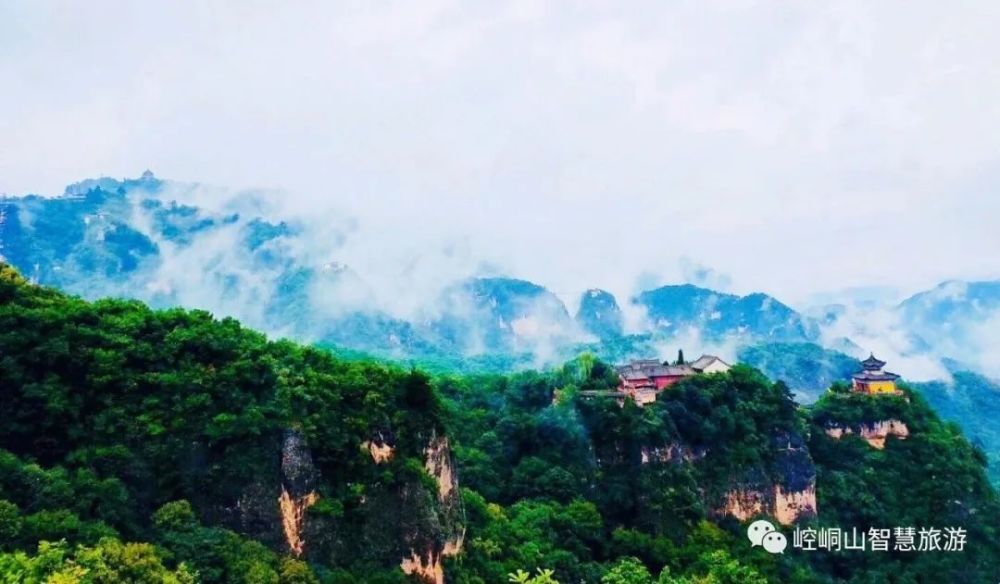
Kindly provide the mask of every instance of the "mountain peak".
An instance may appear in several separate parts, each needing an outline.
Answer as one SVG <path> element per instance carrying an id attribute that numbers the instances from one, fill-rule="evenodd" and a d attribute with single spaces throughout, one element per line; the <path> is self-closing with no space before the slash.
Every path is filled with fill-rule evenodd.
<path id="1" fill-rule="evenodd" d="M 587 332 L 601 338 L 622 336 L 624 327 L 624 321 L 622 312 L 615 298 L 611 293 L 601 289 L 593 288 L 582 293 L 579 308 L 575 317 L 576 322 Z"/>

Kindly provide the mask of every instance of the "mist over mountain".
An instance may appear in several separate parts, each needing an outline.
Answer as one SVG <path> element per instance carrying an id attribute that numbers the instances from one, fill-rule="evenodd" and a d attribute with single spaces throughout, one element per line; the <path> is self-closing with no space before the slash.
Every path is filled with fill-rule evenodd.
<path id="1" fill-rule="evenodd" d="M 700 330 L 702 335 L 712 338 L 731 336 L 746 336 L 774 341 L 814 341 L 819 337 L 818 325 L 774 298 L 762 293 L 756 293 L 741 297 L 686 284 L 674 286 L 665 286 L 639 294 L 636 301 L 645 308 L 654 329 L 669 332 L 682 332 L 688 329 Z"/>
<path id="2" fill-rule="evenodd" d="M 599 338 L 620 337 L 624 332 L 624 315 L 614 295 L 607 291 L 595 288 L 588 290 L 581 295 L 579 308 L 575 317 L 576 322 L 587 332 Z"/>
<path id="3" fill-rule="evenodd" d="M 975 282 L 947 281 L 930 290 L 916 294 L 899 304 L 900 316 L 914 336 L 917 350 L 927 349 L 938 354 L 946 355 L 966 367 L 984 371 L 995 377 L 1000 377 L 1000 367 L 996 358 L 999 347 L 997 331 L 1000 320 L 1000 281 L 985 281 Z"/>
<path id="4" fill-rule="evenodd" d="M 192 306 L 237 318 L 272 334 L 398 360 L 447 362 L 449 366 L 501 371 L 557 363 L 587 349 L 611 361 L 637 357 L 670 357 L 679 349 L 717 353 L 730 360 L 749 357 L 763 370 L 783 377 L 806 400 L 849 366 L 843 361 L 876 351 L 913 379 L 949 379 L 945 358 L 988 376 L 996 376 L 1000 345 L 994 339 L 1000 317 L 1000 282 L 947 282 L 893 305 L 885 288 L 823 294 L 826 303 L 800 311 L 763 292 L 739 295 L 689 283 L 656 286 L 621 297 L 601 288 L 556 293 L 542 284 L 508 276 L 500 267 L 462 257 L 446 269 L 424 262 L 402 262 L 387 252 L 385 261 L 346 262 L 358 256 L 357 233 L 364 228 L 352 217 L 330 211 L 321 216 L 296 215 L 283 210 L 280 192 L 236 191 L 159 179 L 148 171 L 135 180 L 93 179 L 70 185 L 60 197 L 25 196 L 0 198 L 0 255 L 33 280 L 91 298 L 110 296 L 138 298 L 155 306 Z M 798 352 L 782 355 L 774 349 L 805 344 L 847 355 L 818 361 L 832 364 L 809 373 L 794 365 Z M 728 286 L 728 280 L 705 267 L 685 261 L 692 280 Z M 441 257 L 463 253 L 456 248 L 442 250 Z"/>

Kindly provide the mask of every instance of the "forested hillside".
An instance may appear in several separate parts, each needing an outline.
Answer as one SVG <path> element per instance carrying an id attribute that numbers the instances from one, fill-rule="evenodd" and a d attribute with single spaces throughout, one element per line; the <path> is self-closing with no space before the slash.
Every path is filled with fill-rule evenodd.
<path id="1" fill-rule="evenodd" d="M 107 300 L 90 303 L 28 282 L 0 263 L 0 509 L 0 582 L 399 582 L 408 579 L 468 583 L 506 583 L 512 573 L 548 570 L 557 582 L 653 583 L 876 582 L 996 582 L 1000 576 L 1000 505 L 985 475 L 985 456 L 965 440 L 957 427 L 940 421 L 916 392 L 875 398 L 850 394 L 838 383 L 811 408 L 798 407 L 787 388 L 748 366 L 684 380 L 644 409 L 609 392 L 618 382 L 610 366 L 586 354 L 553 371 L 502 375 L 435 375 L 364 360 L 342 361 L 326 351 L 268 339 L 232 320 L 186 310 L 153 311 L 138 302 Z M 819 528 L 962 527 L 969 537 L 962 551 L 811 552 L 791 547 L 793 526 Z M 746 524 L 757 517 L 770 517 L 789 537 L 786 553 L 772 555 L 746 541 Z"/>
<path id="2" fill-rule="evenodd" d="M 112 553 L 117 541 L 152 541 L 161 548 L 147 553 L 205 582 L 288 581 L 311 570 L 297 558 L 309 559 L 316 574 L 336 582 L 364 573 L 364 581 L 396 580 L 403 559 L 430 570 L 462 536 L 462 515 L 438 398 L 425 374 L 377 365 L 336 361 L 326 353 L 285 342 L 275 343 L 229 319 L 216 322 L 208 313 L 177 310 L 154 312 L 137 302 L 107 301 L 89 303 L 29 285 L 5 266 L 0 275 L 0 450 L 3 547 L 32 553 L 41 541 L 64 542 L 65 550 L 41 549 L 42 556 L 57 554 L 70 572 L 72 555 Z M 18 554 L 0 559 L 0 572 L 10 574 L 52 566 L 52 559 L 40 560 L 41 568 Z M 120 561 L 137 562 L 136 569 L 146 562 L 126 552 Z"/>

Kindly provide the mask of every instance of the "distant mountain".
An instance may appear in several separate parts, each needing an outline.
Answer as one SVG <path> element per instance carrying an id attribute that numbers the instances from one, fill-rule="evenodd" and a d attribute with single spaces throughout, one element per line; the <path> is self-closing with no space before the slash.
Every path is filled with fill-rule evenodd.
<path id="1" fill-rule="evenodd" d="M 247 291 L 246 281 L 265 277 L 276 281 L 293 267 L 291 254 L 281 246 L 282 239 L 293 235 L 296 231 L 285 223 L 271 224 L 265 218 L 241 216 L 238 212 L 214 212 L 178 203 L 164 193 L 169 183 L 171 194 L 196 187 L 161 181 L 148 172 L 139 179 L 119 181 L 108 179 L 90 180 L 68 186 L 63 197 L 30 196 L 0 199 L 0 213 L 5 218 L 0 226 L 0 254 L 34 280 L 88 296 L 105 295 L 128 295 L 171 303 L 183 301 L 199 307 L 215 308 L 193 300 L 214 301 Z M 183 273 L 184 265 L 164 265 L 167 252 L 180 263 L 189 262 L 212 267 L 203 273 Z M 189 285 L 196 281 L 202 287 L 194 291 Z"/>
<path id="2" fill-rule="evenodd" d="M 615 297 L 609 292 L 599 289 L 590 289 L 582 294 L 579 308 L 575 317 L 577 324 L 585 331 L 601 339 L 612 338 L 620 336 L 624 333 L 624 317 Z"/>
<path id="3" fill-rule="evenodd" d="M 993 281 L 968 282 L 952 280 L 940 284 L 932 289 L 911 296 L 900 304 L 900 309 L 911 322 L 922 325 L 935 323 L 940 324 L 958 319 L 965 320 L 991 315 L 1000 308 L 1000 280 Z"/>
<path id="4" fill-rule="evenodd" d="M 758 368 L 772 379 L 784 381 L 793 391 L 799 403 L 810 403 L 815 401 L 836 381 L 847 381 L 853 373 L 861 370 L 858 359 L 837 351 L 828 349 L 812 343 L 769 343 L 743 347 L 738 354 L 738 360 Z"/>
<path id="5" fill-rule="evenodd" d="M 671 334 L 683 333 L 688 329 L 695 329 L 704 337 L 711 339 L 730 337 L 748 340 L 775 342 L 813 341 L 817 339 L 819 333 L 817 325 L 791 308 L 772 297 L 761 293 L 740 296 L 718 292 L 688 284 L 666 286 L 638 294 L 636 303 L 645 308 L 654 330 L 660 333 Z"/>
<path id="6" fill-rule="evenodd" d="M 1000 381 L 988 378 L 982 375 L 967 371 L 954 371 L 951 382 L 937 381 L 911 384 L 919 390 L 942 418 L 959 424 L 971 442 L 984 450 L 988 457 L 991 479 L 996 484 L 1000 484 L 1000 426 L 996 423 L 1000 418 Z"/>
<path id="7" fill-rule="evenodd" d="M 807 321 L 780 302 L 762 294 L 738 297 L 689 286 L 664 287 L 639 296 L 655 325 L 634 339 L 626 340 L 621 306 L 611 293 L 594 289 L 583 294 L 576 317 L 571 317 L 562 301 L 548 289 L 529 281 L 503 277 L 471 278 L 444 286 L 443 292 L 418 315 L 407 320 L 380 310 L 374 300 L 382 292 L 369 286 L 363 273 L 339 262 L 319 263 L 299 250 L 312 246 L 302 226 L 270 218 L 265 196 L 254 191 L 231 196 L 211 210 L 180 203 L 175 198 L 193 199 L 199 185 L 160 180 L 148 171 L 136 180 L 95 179 L 68 186 L 62 197 L 10 197 L 0 200 L 0 254 L 31 279 L 91 298 L 114 296 L 138 298 L 155 306 L 187 306 L 235 317 L 274 334 L 399 359 L 431 360 L 494 355 L 483 362 L 533 364 L 565 358 L 584 347 L 615 358 L 652 350 L 657 341 L 665 341 L 693 326 L 705 332 L 706 339 L 729 338 L 776 341 L 812 339 L 813 335 Z M 331 238 L 331 256 L 345 235 L 334 231 Z M 589 338 L 602 341 L 597 345 L 580 345 Z"/>
<path id="8" fill-rule="evenodd" d="M 919 293 L 903 301 L 898 308 L 899 321 L 924 349 L 941 356 L 988 368 L 995 373 L 1000 372 L 1000 366 L 995 361 L 996 355 L 984 354 L 984 350 L 994 349 L 999 345 L 996 332 L 1000 326 L 1000 280 L 974 282 L 952 281 L 945 282 L 928 291 Z"/>
<path id="9" fill-rule="evenodd" d="M 431 334 L 445 345 L 465 353 L 512 352 L 530 350 L 540 343 L 566 344 L 574 338 L 574 325 L 563 302 L 551 292 L 541 286 L 527 281 L 509 278 L 493 277 L 469 279 L 445 290 L 439 303 L 442 315 L 430 323 Z"/>
<path id="10" fill-rule="evenodd" d="M 947 283 L 909 298 L 896 307 L 876 305 L 888 291 L 854 291 L 838 303 L 836 294 L 823 298 L 823 307 L 802 314 L 767 294 L 734 295 L 688 284 L 663 286 L 624 300 L 596 287 L 583 293 L 573 316 L 558 296 L 537 283 L 506 277 L 472 277 L 440 284 L 440 295 L 428 294 L 421 309 L 403 315 L 390 312 L 378 299 L 388 293 L 367 281 L 366 266 L 350 266 L 336 260 L 339 246 L 350 237 L 349 218 L 331 217 L 320 238 L 303 225 L 281 219 L 270 210 L 274 195 L 253 191 L 206 197 L 200 185 L 161 180 L 148 172 L 136 179 L 93 179 L 68 186 L 62 197 L 0 197 L 0 255 L 32 280 L 90 298 L 109 296 L 137 298 L 156 307 L 183 306 L 235 317 L 270 334 L 390 359 L 470 370 L 506 370 L 555 364 L 586 350 L 612 362 L 637 357 L 672 357 L 678 349 L 742 351 L 743 358 L 786 380 L 806 398 L 843 373 L 845 360 L 821 351 L 820 346 L 857 356 L 890 332 L 900 354 L 948 357 L 963 363 L 963 369 L 989 370 L 991 343 L 1000 321 L 1000 282 Z M 626 331 L 623 309 L 646 315 L 645 323 L 631 321 Z M 211 201 L 210 209 L 178 201 Z M 785 351 L 796 344 L 815 348 Z M 866 318 L 864 310 L 888 318 Z"/>
<path id="11" fill-rule="evenodd" d="M 303 235 L 300 227 L 255 214 L 252 192 L 241 199 L 252 203 L 213 211 L 176 202 L 172 197 L 197 189 L 197 185 L 163 181 L 146 172 L 140 179 L 119 181 L 111 179 L 88 180 L 68 187 L 62 197 L 31 196 L 0 199 L 0 254 L 32 280 L 90 298 L 109 296 L 137 298 L 158 307 L 177 306 L 200 308 L 235 317 L 272 333 L 307 340 L 346 344 L 351 348 L 397 354 L 423 348 L 406 323 L 366 306 L 373 292 L 356 272 L 340 263 L 316 264 L 302 260 L 295 246 Z"/>

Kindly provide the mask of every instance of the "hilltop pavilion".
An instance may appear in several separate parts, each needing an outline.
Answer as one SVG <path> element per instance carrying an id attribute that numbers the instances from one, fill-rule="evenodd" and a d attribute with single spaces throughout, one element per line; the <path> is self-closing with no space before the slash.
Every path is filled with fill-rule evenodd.
<path id="1" fill-rule="evenodd" d="M 900 392 L 895 385 L 900 376 L 894 373 L 884 371 L 885 362 L 875 358 L 872 353 L 870 357 L 861 362 L 862 370 L 852 376 L 853 384 L 853 390 L 860 393 L 877 394 L 892 394 Z"/>

